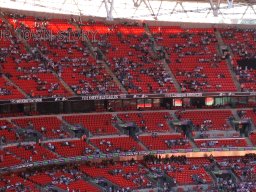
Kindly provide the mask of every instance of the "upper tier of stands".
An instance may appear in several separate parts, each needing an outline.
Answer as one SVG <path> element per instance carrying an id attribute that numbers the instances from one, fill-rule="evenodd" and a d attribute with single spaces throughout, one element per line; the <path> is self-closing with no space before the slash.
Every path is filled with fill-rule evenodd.
<path id="1" fill-rule="evenodd" d="M 82 39 L 76 31 L 76 27 L 63 20 L 38 21 L 34 18 L 30 18 L 17 20 L 14 24 L 15 29 L 20 30 L 22 34 L 31 34 L 27 39 L 33 53 L 37 53 L 39 64 L 35 63 L 29 66 L 26 65 L 27 70 L 36 72 L 39 79 L 47 82 L 39 83 L 36 87 L 41 91 L 49 91 L 49 87 L 47 87 L 47 83 L 51 85 L 50 89 L 54 89 L 57 95 L 63 95 L 55 90 L 59 89 L 63 86 L 60 82 L 58 78 L 62 78 L 67 84 L 77 95 L 100 94 L 112 94 L 119 93 L 120 91 L 117 85 L 113 82 L 113 78 L 109 75 L 102 64 L 97 63 L 83 43 Z M 66 92 L 64 95 L 69 96 L 71 93 L 64 89 Z M 46 72 L 51 73 L 46 77 Z M 19 71 L 23 70 L 22 65 Z M 14 20 L 8 19 L 12 22 Z M 44 75 L 44 77 L 40 76 Z"/>
<path id="2" fill-rule="evenodd" d="M 237 64 L 237 60 L 254 58 L 255 30 L 241 29 L 185 28 L 170 26 L 149 26 L 150 31 L 153 35 L 154 40 L 145 28 L 136 24 L 131 25 L 125 24 L 108 24 L 97 22 L 71 23 L 67 20 L 55 19 L 44 20 L 33 17 L 14 18 L 8 16 L 8 20 L 16 31 L 20 32 L 28 44 L 17 39 L 15 34 L 4 22 L 0 20 L 1 33 L 8 30 L 8 38 L 1 35 L 2 40 L 0 45 L 2 66 L 1 71 L 28 95 L 32 97 L 43 97 L 80 95 L 103 94 L 119 94 L 123 92 L 108 70 L 103 62 L 97 62 L 97 58 L 103 58 L 110 69 L 128 93 L 168 93 L 177 91 L 174 86 L 174 80 L 164 66 L 165 61 L 156 57 L 155 47 L 162 48 L 171 58 L 166 60 L 183 92 L 198 92 L 237 91 L 225 59 L 218 51 L 218 43 L 215 30 L 220 31 L 224 42 L 230 46 L 234 55 L 231 60 L 243 91 L 254 90 L 254 83 L 255 69 L 241 69 Z M 0 99 L 24 98 L 23 94 L 10 82 L 1 77 L 0 82 Z M 94 48 L 94 56 L 92 56 L 91 48 L 87 43 L 88 39 Z M 67 89 L 66 85 L 72 89 Z"/>

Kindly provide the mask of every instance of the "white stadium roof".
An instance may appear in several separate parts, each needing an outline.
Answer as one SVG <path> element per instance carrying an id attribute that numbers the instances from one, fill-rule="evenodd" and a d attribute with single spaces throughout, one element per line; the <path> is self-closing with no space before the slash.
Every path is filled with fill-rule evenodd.
<path id="1" fill-rule="evenodd" d="M 51 13 L 55 13 L 75 15 L 88 16 L 105 17 L 110 20 L 117 18 L 125 19 L 148 20 L 184 22 L 211 23 L 243 24 L 256 24 L 256 0 L 247 1 L 225 0 L 227 1 L 219 0 L 198 1 L 192 0 L 175 1 L 169 0 L 0 0 L 0 8 L 16 9 L 39 12 Z"/>

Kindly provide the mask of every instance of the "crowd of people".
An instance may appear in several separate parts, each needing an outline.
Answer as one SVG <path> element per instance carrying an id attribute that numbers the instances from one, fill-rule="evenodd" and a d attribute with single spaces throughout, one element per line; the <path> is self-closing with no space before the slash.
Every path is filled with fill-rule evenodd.
<path id="1" fill-rule="evenodd" d="M 34 26 L 29 26 L 21 21 L 27 17 L 21 15 L 13 14 L 9 14 L 8 17 L 13 19 L 13 24 L 16 30 L 22 34 L 28 31 L 33 34 L 28 42 L 31 47 L 31 51 L 27 54 L 26 52 L 18 39 L 11 32 L 9 36 L 10 42 L 10 46 L 1 48 L 1 62 L 6 62 L 6 57 L 10 55 L 17 65 L 16 69 L 19 74 L 16 78 L 26 80 L 33 80 L 36 84 L 35 90 L 28 94 L 32 97 L 50 95 L 54 96 L 68 94 L 57 79 L 53 83 L 47 79 L 43 78 L 38 74 L 45 73 L 50 74 L 55 73 L 67 83 L 77 95 L 100 94 L 115 94 L 120 93 L 120 89 L 114 81 L 112 76 L 105 70 L 103 65 L 96 62 L 96 59 L 90 58 L 90 50 L 84 46 L 77 36 L 81 35 L 79 31 L 74 31 L 70 28 L 57 34 L 51 32 L 50 26 L 55 24 L 50 19 L 34 17 Z M 109 33 L 97 35 L 100 37 L 92 45 L 99 47 L 107 57 L 107 63 L 113 71 L 115 75 L 123 86 L 131 93 L 164 93 L 174 91 L 173 83 L 173 79 L 163 66 L 164 64 L 159 59 L 155 59 L 151 50 L 155 43 L 147 33 L 135 34 L 123 34 L 118 25 L 108 25 Z M 217 37 L 211 32 L 203 31 L 195 33 L 185 29 L 183 32 L 176 34 L 170 34 L 169 39 L 176 38 L 186 39 L 185 43 L 174 43 L 164 47 L 167 52 L 175 55 L 176 59 L 174 63 L 184 63 L 183 59 L 189 56 L 198 56 L 198 64 L 191 70 L 180 68 L 174 70 L 180 84 L 182 92 L 193 91 L 206 91 L 213 90 L 220 91 L 226 88 L 220 83 L 215 83 L 208 73 L 204 63 L 210 63 L 210 68 L 219 68 L 222 60 L 230 56 L 228 52 L 221 56 L 211 47 L 217 43 Z M 254 53 L 253 48 L 255 36 L 255 30 L 251 29 L 243 29 L 234 28 L 220 31 L 223 38 L 232 39 L 238 42 L 229 44 L 233 53 L 243 58 L 254 58 Z M 255 82 L 254 71 L 253 69 L 244 70 L 240 67 L 234 65 L 234 70 L 237 75 L 243 91 L 252 90 L 243 84 L 246 83 L 251 83 Z M 159 43 L 164 40 L 162 33 L 154 34 L 154 40 Z M 139 28 L 138 23 L 127 22 L 122 24 L 125 26 Z M 220 72 L 216 74 L 216 79 L 225 79 L 230 78 Z M 3 66 L 2 71 L 11 77 L 12 73 Z M 79 20 L 70 19 L 80 26 L 86 25 Z M 24 62 L 35 62 L 34 66 L 25 67 Z M 4 29 L 9 29 L 8 24 L 2 22 L 0 27 Z M 0 94 L 11 94 L 10 90 L 3 89 Z M 86 22 L 87 25 L 93 25 L 97 24 L 94 20 Z M 98 48 L 94 55 L 98 56 L 102 54 Z M 245 38 L 244 42 L 240 42 L 239 35 Z M 49 34 L 42 37 L 42 34 Z M 61 33 L 61 38 L 57 36 Z M 124 51 L 124 45 L 127 47 Z M 113 39 L 117 38 L 117 42 Z M 181 81 L 179 76 L 182 76 Z"/>
<path id="2" fill-rule="evenodd" d="M 222 36 L 227 43 L 231 43 L 229 44 L 234 54 L 244 59 L 247 59 L 256 58 L 255 53 L 255 49 L 254 49 L 256 37 L 256 30 L 253 28 L 238 28 L 230 27 L 227 29 L 220 30 Z"/>
<path id="3" fill-rule="evenodd" d="M 165 143 L 168 147 L 169 148 L 177 147 L 178 146 L 185 145 L 189 143 L 188 139 L 174 139 L 176 140 L 170 139 L 172 140 L 166 140 L 164 141 Z"/>
<path id="4" fill-rule="evenodd" d="M 135 146 L 132 147 L 131 145 L 131 148 L 128 150 L 126 150 L 122 149 L 122 147 L 116 146 L 110 141 L 106 139 L 102 139 L 101 141 L 100 139 L 99 146 L 101 149 L 103 151 L 107 153 L 118 153 L 126 151 L 131 152 L 136 152 L 137 150 Z M 124 147 L 125 149 L 126 147 L 126 146 Z"/>
<path id="5" fill-rule="evenodd" d="M 251 28 L 230 28 L 226 29 L 220 30 L 221 34 L 224 39 L 224 42 L 228 44 L 230 47 L 234 55 L 231 59 L 231 64 L 238 80 L 241 86 L 241 90 L 244 91 L 253 91 L 256 89 L 254 85 L 256 81 L 255 74 L 255 69 L 252 67 L 248 67 L 247 65 L 247 61 L 249 60 L 256 59 L 255 52 L 256 54 L 254 47 L 255 47 L 256 33 L 255 29 Z"/>
<path id="6" fill-rule="evenodd" d="M 8 48 L 5 47 L 1 48 L 3 55 L 0 60 L 6 63 L 6 56 L 12 55 L 13 60 L 17 65 L 16 70 L 21 73 L 16 77 L 19 79 L 35 81 L 36 85 L 35 89 L 40 92 L 33 91 L 28 93 L 31 97 L 49 95 L 56 96 L 60 94 L 67 94 L 56 78 L 56 82 L 52 82 L 47 79 L 43 78 L 38 74 L 45 73 L 50 74 L 55 73 L 67 83 L 77 95 L 100 94 L 115 94 L 120 93 L 120 89 L 114 81 L 112 76 L 105 70 L 103 65 L 97 62 L 96 59 L 90 58 L 90 51 L 78 40 L 77 36 L 81 35 L 80 32 L 69 29 L 61 32 L 61 39 L 57 34 L 51 33 L 49 26 L 54 24 L 48 19 L 34 18 L 34 26 L 28 26 L 19 20 L 25 16 L 9 15 L 10 18 L 13 18 L 16 30 L 23 34 L 27 31 L 33 34 L 28 42 L 31 47 L 31 52 L 25 53 L 18 39 L 10 34 L 9 38 L 11 43 Z M 164 93 L 174 91 L 173 80 L 169 73 L 165 70 L 163 62 L 154 58 L 154 54 L 151 50 L 155 43 L 147 33 L 135 34 L 123 34 L 117 25 L 109 25 L 109 33 L 97 35 L 100 36 L 93 45 L 99 47 L 107 57 L 107 63 L 113 71 L 115 75 L 123 86 L 131 93 Z M 184 63 L 183 59 L 189 56 L 198 56 L 198 64 L 191 70 L 180 68 L 174 70 L 176 77 L 183 76 L 179 83 L 183 92 L 192 91 L 206 91 L 213 90 L 220 91 L 224 88 L 222 83 L 214 83 L 214 80 L 210 78 L 204 63 L 210 63 L 210 68 L 219 68 L 222 60 L 230 56 L 230 54 L 224 54 L 224 57 L 219 55 L 211 48 L 217 41 L 214 33 L 208 32 L 203 32 L 192 33 L 185 30 L 177 35 L 171 34 L 170 39 L 179 37 L 188 41 L 184 43 L 175 43 L 168 46 L 164 46 L 166 51 L 179 56 L 174 63 Z M 247 70 L 242 70 L 241 67 L 233 65 L 241 86 L 242 90 L 248 90 L 248 87 L 244 87 L 244 83 L 251 83 L 255 82 L 253 69 Z M 232 51 L 242 57 L 253 58 L 252 43 L 248 42 L 238 43 L 231 43 Z M 223 38 L 236 38 L 236 33 L 247 32 L 243 35 L 248 41 L 250 33 L 255 36 L 255 31 L 247 29 L 245 30 L 233 29 L 225 31 L 220 30 Z M 162 33 L 154 34 L 155 41 L 161 43 L 163 39 Z M 216 79 L 223 79 L 230 78 L 220 72 L 216 74 Z M 22 63 L 35 61 L 34 66 L 26 67 Z M 139 27 L 137 23 L 128 23 L 123 24 L 124 27 L 129 26 Z M 11 77 L 12 73 L 3 67 L 2 71 L 6 73 Z M 98 48 L 94 53 L 97 58 L 101 54 Z M 7 28 L 7 24 L 2 21 L 1 28 Z M 95 25 L 95 22 L 87 22 L 88 25 Z M 81 26 L 81 21 L 73 21 Z M 8 91 L 3 91 L 4 94 L 12 94 Z M 45 35 L 41 39 L 43 32 L 51 35 Z M 127 45 L 124 51 L 124 45 Z M 7 50 L 8 54 L 4 55 Z"/>
<path id="7" fill-rule="evenodd" d="M 34 22 L 38 24 L 34 26 L 28 26 L 17 19 L 15 21 L 16 30 L 22 34 L 26 34 L 26 32 L 32 33 L 31 37 L 28 41 L 31 51 L 27 53 L 24 53 L 23 46 L 14 42 L 18 41 L 14 38 L 10 38 L 13 43 L 6 49 L 13 54 L 12 58 L 16 65 L 16 70 L 18 73 L 17 80 L 32 80 L 36 83 L 36 87 L 29 93 L 26 89 L 28 95 L 32 97 L 39 96 L 56 96 L 68 94 L 57 78 L 53 77 L 55 73 L 58 77 L 63 79 L 77 95 L 100 94 L 115 94 L 120 92 L 119 87 L 114 82 L 112 77 L 107 72 L 102 64 L 96 62 L 90 55 L 90 50 L 81 43 L 77 37 L 69 37 L 77 35 L 77 32 L 68 31 L 63 31 L 61 34 L 61 38 L 56 34 L 52 33 L 48 27 L 52 23 L 39 20 L 38 22 L 36 17 Z M 5 69 L 4 64 L 2 71 L 7 74 L 8 77 L 12 78 L 12 71 Z M 18 83 L 18 84 L 22 89 L 24 87 Z M 45 24 L 40 26 L 40 22 Z M 24 65 L 27 63 L 32 63 L 28 65 Z M 31 30 L 35 27 L 35 31 Z M 5 57 L 9 55 L 8 52 Z M 6 60 L 4 57 L 3 62 Z"/>
<path id="8" fill-rule="evenodd" d="M 10 46 L 1 48 L 0 62 L 4 63 L 1 69 L 9 79 L 14 79 L 6 64 L 8 57 L 13 60 L 17 75 L 17 80 L 33 80 L 36 84 L 35 89 L 27 93 L 32 97 L 41 96 L 42 91 L 51 96 L 57 96 L 63 88 L 59 82 L 52 82 L 44 78 L 42 74 L 56 74 L 58 78 L 63 78 L 73 91 L 78 95 L 101 94 L 119 94 L 120 90 L 115 83 L 112 76 L 107 73 L 104 65 L 90 57 L 90 50 L 77 41 L 68 39 L 68 34 L 64 34 L 64 39 L 60 40 L 56 35 L 42 40 L 35 35 L 31 41 L 31 53 L 25 53 L 18 39 L 10 34 Z M 109 58 L 107 63 L 123 86 L 131 93 L 166 93 L 172 91 L 173 80 L 163 67 L 163 63 L 156 59 L 151 51 L 154 43 L 147 34 L 136 35 L 132 34 L 126 35 L 121 33 L 116 26 L 110 26 L 110 34 L 101 35 L 97 44 Z M 228 168 L 240 177 L 242 182 L 236 183 L 230 175 L 217 177 L 216 185 L 217 189 L 228 191 L 246 191 L 256 189 L 254 171 L 255 156 L 251 155 L 244 158 L 237 158 L 234 162 L 227 160 L 218 163 L 214 158 L 210 158 L 211 163 L 206 166 L 202 165 L 192 165 L 187 157 L 181 156 L 162 159 L 147 156 L 144 163 L 154 173 L 162 177 L 167 172 L 181 173 L 185 169 L 173 164 L 184 165 L 189 165 L 191 170 L 196 170 L 203 167 L 209 171 L 215 170 L 216 166 Z M 218 90 L 223 89 L 221 84 L 212 85 L 202 64 L 211 63 L 210 68 L 218 68 L 223 58 L 209 50 L 207 45 L 217 42 L 215 36 L 208 33 L 202 33 L 199 43 L 193 42 L 193 34 L 185 33 L 180 36 L 186 39 L 188 43 L 176 44 L 172 48 L 166 47 L 166 51 L 173 52 L 179 56 L 175 62 L 182 63 L 185 56 L 198 56 L 198 64 L 191 71 L 180 70 L 174 75 L 185 77 L 180 83 L 183 92 L 190 91 L 202 91 L 213 86 Z M 54 174 L 59 171 L 54 169 L 45 171 L 52 179 L 51 185 L 63 184 L 67 187 L 63 190 L 74 191 L 67 186 L 72 182 L 83 178 L 83 174 L 80 170 L 63 168 L 59 177 Z M 127 180 L 132 180 L 137 186 L 150 188 L 154 185 L 146 179 L 145 169 L 141 167 L 142 171 L 125 173 L 122 169 L 117 168 L 110 171 L 111 176 L 121 176 Z M 241 84 L 251 82 L 255 82 L 252 69 L 246 70 L 236 66 L 235 70 Z M 239 46 L 231 44 L 233 52 L 244 58 L 253 58 L 252 54 L 243 43 Z M 4 178 L 0 178 L 6 185 L 0 188 L 0 190 L 13 189 L 17 191 L 25 191 L 25 186 L 20 182 L 12 184 Z M 105 147 L 105 152 L 112 153 L 119 153 L 123 151 L 119 148 L 115 148 L 112 142 L 104 139 L 98 144 Z M 35 19 L 35 34 L 48 30 L 49 21 Z M 164 140 L 168 148 L 189 143 L 186 139 Z M 197 129 L 203 132 L 211 129 L 213 123 L 211 119 L 205 119 L 201 125 L 196 125 Z M 33 156 L 39 153 L 34 144 L 22 146 L 17 145 L 32 153 L 27 162 L 33 162 Z M 122 47 L 115 44 L 111 37 L 117 37 L 119 44 L 127 45 L 126 56 L 111 56 L 121 51 Z M 195 185 L 207 183 L 203 176 L 199 174 L 192 174 L 192 179 Z M 30 123 L 22 136 L 29 138 L 34 136 L 34 126 Z M 20 23 L 18 18 L 16 22 L 18 31 L 22 33 L 26 30 L 31 30 L 30 26 Z M 100 149 L 93 150 L 85 146 L 81 155 L 100 154 Z M 177 180 L 173 177 L 171 186 L 164 180 L 163 187 L 167 192 L 172 187 L 177 185 Z M 21 178 L 27 179 L 31 176 L 40 173 L 36 171 L 32 173 L 28 171 L 20 173 Z M 139 115 L 142 130 L 148 130 L 147 123 L 140 112 Z M 110 192 L 115 191 L 125 192 L 131 190 L 130 188 L 114 189 L 113 185 L 105 189 Z M 204 147 L 214 147 L 219 141 L 208 141 L 200 145 Z M 204 49 L 200 52 L 182 51 L 188 48 L 197 48 L 203 45 Z M 12 95 L 11 91 L 5 88 L 0 88 L 0 95 Z M 56 153 L 56 146 L 50 142 L 45 145 L 52 152 Z M 76 146 L 66 140 L 61 145 L 72 148 Z M 123 167 L 138 164 L 134 161 L 129 162 L 123 162 Z M 7 144 L 6 136 L 0 136 L 0 144 Z M 43 135 L 48 132 L 48 128 L 42 126 L 40 131 Z M 222 73 L 218 73 L 216 77 L 223 80 L 227 77 Z M 159 122 L 156 126 L 160 130 L 164 128 L 164 123 Z M 0 29 L 7 29 L 7 23 L 1 22 Z M 0 130 L 12 130 L 6 125 L 1 125 Z M 242 110 L 239 115 L 242 119 L 247 117 Z M 103 163 L 95 166 L 105 168 L 109 165 Z M 223 35 L 231 38 L 236 36 L 229 33 Z M 203 58 L 203 55 L 213 54 L 211 58 Z M 16 131 L 16 139 L 20 140 L 20 135 Z M 133 147 L 128 151 L 135 152 L 137 148 Z M 157 133 L 152 132 L 152 137 L 158 137 Z M 46 156 L 42 153 L 42 159 L 47 160 Z M 62 130 L 56 130 L 56 134 L 60 134 Z M 33 66 L 27 64 L 34 62 Z M 65 176 L 66 173 L 73 176 Z M 166 120 L 170 118 L 165 115 Z M 2 155 L 0 161 L 4 160 Z M 248 49 L 252 49 L 250 44 Z M 100 53 L 96 51 L 96 56 Z M 224 127 L 229 126 L 224 123 Z"/>
<path id="9" fill-rule="evenodd" d="M 170 66 L 174 72 L 181 87 L 182 92 L 195 91 L 206 91 L 213 90 L 220 91 L 224 88 L 222 83 L 215 82 L 212 75 L 213 72 L 216 73 L 215 79 L 225 79 L 229 78 L 223 73 L 219 71 L 220 65 L 224 65 L 221 63 L 228 55 L 219 55 L 216 49 L 212 47 L 217 43 L 217 39 L 213 33 L 209 32 L 190 32 L 189 29 L 186 31 L 175 34 L 170 33 L 168 38 L 163 32 L 156 33 L 155 38 L 159 43 L 164 45 L 166 51 L 171 55 L 171 59 Z M 187 69 L 181 65 L 186 63 L 189 69 Z M 184 39 L 187 41 L 179 42 Z M 168 44 L 164 42 L 164 41 L 170 42 Z M 214 72 L 218 70 L 218 73 Z"/>
<path id="10" fill-rule="evenodd" d="M 162 62 L 157 59 L 154 59 L 153 54 L 150 50 L 153 45 L 153 43 L 148 35 L 144 33 L 138 34 L 131 34 L 127 35 L 120 32 L 119 29 L 114 26 L 113 33 L 101 35 L 97 45 L 102 48 L 104 52 L 110 59 L 106 62 L 112 69 L 119 80 L 126 89 L 131 93 L 165 93 L 171 91 L 173 86 L 173 81 L 171 77 L 165 70 Z M 118 43 L 112 40 L 116 35 L 118 39 Z M 120 56 L 119 52 L 123 52 L 125 54 Z M 125 50 L 122 44 L 126 45 Z"/>
<path id="11" fill-rule="evenodd" d="M 210 156 L 202 158 L 198 162 L 190 158 L 183 156 L 172 156 L 163 158 L 149 155 L 150 156 L 145 156 L 143 161 L 137 161 L 133 160 L 121 162 L 117 162 L 112 160 L 107 160 L 100 163 L 98 162 L 87 162 L 83 165 L 68 165 L 64 166 L 44 167 L 37 169 L 23 171 L 19 173 L 15 173 L 15 176 L 21 177 L 25 183 L 17 181 L 18 182 L 8 181 L 7 177 L 1 178 L 0 181 L 6 183 L 6 185 L 0 187 L 0 190 L 7 189 L 14 189 L 18 191 L 22 191 L 29 187 L 24 184 L 27 182 L 37 183 L 39 188 L 49 187 L 50 186 L 54 189 L 60 187 L 65 190 L 72 192 L 76 192 L 80 190 L 69 186 L 74 182 L 81 180 L 84 182 L 92 181 L 92 172 L 87 172 L 94 169 L 101 170 L 105 177 L 102 181 L 101 175 L 98 175 L 97 184 L 106 191 L 111 192 L 128 192 L 133 190 L 133 187 L 120 187 L 107 182 L 108 178 L 105 173 L 108 173 L 113 183 L 115 179 L 121 178 L 133 182 L 137 189 L 153 189 L 159 185 L 156 183 L 161 183 L 161 188 L 166 192 L 171 191 L 178 186 L 183 187 L 177 181 L 177 177 L 172 177 L 170 173 L 180 174 L 184 172 L 184 166 L 189 166 L 189 170 L 199 170 L 202 168 L 212 173 L 214 180 L 210 183 L 206 181 L 203 174 L 197 174 L 191 173 L 191 179 L 193 182 L 192 188 L 195 186 L 207 186 L 203 191 L 209 191 L 213 192 L 220 191 L 240 191 L 238 192 L 252 191 L 256 189 L 255 183 L 256 179 L 254 172 L 255 162 L 256 159 L 255 154 L 250 154 L 240 157 L 232 157 L 222 158 Z M 26 150 L 37 151 L 32 146 L 29 145 L 25 146 Z M 42 179 L 47 176 L 47 180 L 40 179 L 35 175 L 42 175 Z M 48 182 L 48 178 L 50 178 L 51 182 Z M 152 176 L 151 180 L 148 178 Z M 134 170 L 135 166 L 137 171 Z M 199 163 L 203 161 L 205 163 Z M 236 179 L 237 176 L 239 180 Z"/>
<path id="12" fill-rule="evenodd" d="M 241 86 L 241 89 L 243 92 L 254 91 L 255 89 L 254 85 L 256 82 L 255 72 L 253 68 L 248 69 L 244 69 L 240 66 L 238 65 L 235 67 L 234 65 L 233 69 Z"/>

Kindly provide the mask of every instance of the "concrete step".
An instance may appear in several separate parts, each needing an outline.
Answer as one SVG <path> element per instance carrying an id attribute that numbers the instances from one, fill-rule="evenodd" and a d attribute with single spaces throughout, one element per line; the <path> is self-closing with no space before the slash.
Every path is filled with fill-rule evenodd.
<path id="1" fill-rule="evenodd" d="M 235 120 L 239 121 L 240 119 L 240 118 L 237 113 L 237 110 L 235 109 L 231 109 L 232 114 L 235 119 Z"/>
<path id="2" fill-rule="evenodd" d="M 124 93 L 128 93 L 126 89 L 124 88 L 122 84 L 115 75 L 105 61 L 97 61 L 102 64 L 103 64 L 103 65 L 105 69 L 108 73 L 113 79 L 113 80 L 116 84 L 117 85 L 118 85 L 120 90 Z"/>
<path id="3" fill-rule="evenodd" d="M 173 116 L 173 120 L 179 120 L 175 114 L 175 111 L 177 110 L 173 110 L 169 111 L 169 112 L 171 116 L 172 118 Z"/>
<path id="4" fill-rule="evenodd" d="M 219 45 L 221 46 L 225 45 L 225 44 L 219 31 L 217 29 L 215 32 L 215 35 L 217 39 Z"/>
<path id="5" fill-rule="evenodd" d="M 55 73 L 57 72 L 52 72 L 52 73 L 59 81 L 63 86 L 71 95 L 75 96 L 76 94 L 66 82 L 60 77 Z"/>
<path id="6" fill-rule="evenodd" d="M 245 139 L 247 143 L 248 146 L 253 147 L 253 144 L 249 137 L 245 137 Z"/>
<path id="7" fill-rule="evenodd" d="M 86 177 L 83 176 L 84 177 L 82 177 L 84 181 L 85 179 L 85 181 L 90 183 L 92 185 L 100 189 L 100 191 L 104 191 L 104 188 L 99 185 L 98 184 L 95 179 L 92 178 L 88 176 Z"/>
<path id="8" fill-rule="evenodd" d="M 175 87 L 178 92 L 181 92 L 181 88 L 180 85 L 175 77 L 175 76 L 172 72 L 169 66 L 166 61 L 166 59 L 164 59 L 163 61 L 162 59 L 163 66 L 166 72 L 167 70 L 168 73 L 171 77 L 173 81 L 173 83 Z"/>
<path id="9" fill-rule="evenodd" d="M 237 91 L 241 92 L 241 84 L 239 82 L 233 69 L 233 67 L 231 63 L 231 59 L 229 57 L 227 60 L 226 58 L 227 65 L 233 81 L 237 89 Z"/>
<path id="10" fill-rule="evenodd" d="M 45 192 L 52 191 L 61 192 L 65 192 L 68 190 L 65 190 L 54 185 L 48 185 L 48 186 L 41 188 L 41 190 L 39 191 Z"/>
<path id="11" fill-rule="evenodd" d="M 188 140 L 190 144 L 194 149 L 198 149 L 198 148 L 195 143 L 192 139 L 188 139 Z"/>
<path id="12" fill-rule="evenodd" d="M 138 144 L 146 151 L 150 150 L 138 139 L 135 139 Z"/>
<path id="13" fill-rule="evenodd" d="M 71 137 L 75 137 L 75 133 L 68 128 L 68 127 L 72 127 L 72 125 L 71 125 L 65 121 L 64 121 L 60 115 L 55 116 L 61 121 L 64 126 L 62 126 L 64 131 L 69 133 Z"/>
<path id="14" fill-rule="evenodd" d="M 234 72 L 233 67 L 231 63 L 231 59 L 229 58 L 227 58 L 226 61 L 230 74 L 235 85 L 237 90 L 240 91 L 241 91 L 241 87 L 240 82 L 239 84 L 237 77 L 236 79 L 236 74 Z M 218 42 L 218 46 L 217 50 L 218 50 L 221 55 L 222 53 L 220 52 L 222 51 L 218 49 L 222 46 L 227 46 L 229 51 L 231 54 L 232 55 L 233 55 L 232 51 L 229 46 L 225 44 L 219 31 L 217 30 L 216 29 L 215 34 Z"/>

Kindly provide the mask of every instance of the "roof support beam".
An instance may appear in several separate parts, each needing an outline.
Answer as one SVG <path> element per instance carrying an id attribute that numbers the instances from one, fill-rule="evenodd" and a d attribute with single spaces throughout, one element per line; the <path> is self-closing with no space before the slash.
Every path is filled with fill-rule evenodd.
<path id="1" fill-rule="evenodd" d="M 105 7 L 106 9 L 107 15 L 106 19 L 109 21 L 113 21 L 113 15 L 112 14 L 114 6 L 114 0 L 104 0 Z"/>
<path id="2" fill-rule="evenodd" d="M 216 18 L 217 17 L 219 12 L 220 0 L 217 0 L 217 2 L 214 2 L 214 0 L 209 0 L 210 6 L 211 4 L 211 9 L 213 10 L 213 14 Z"/>
<path id="3" fill-rule="evenodd" d="M 228 8 L 232 8 L 233 6 L 233 0 L 227 0 Z"/>

